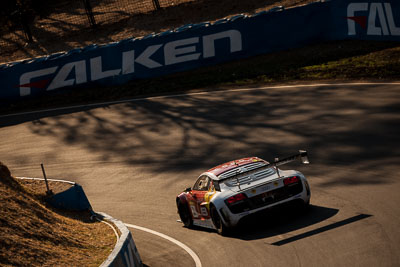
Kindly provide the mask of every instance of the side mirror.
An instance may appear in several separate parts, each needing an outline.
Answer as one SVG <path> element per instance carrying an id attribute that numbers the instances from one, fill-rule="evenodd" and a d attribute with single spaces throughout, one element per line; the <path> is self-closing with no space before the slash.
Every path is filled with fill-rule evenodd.
<path id="1" fill-rule="evenodd" d="M 192 190 L 191 187 L 189 187 L 185 189 L 184 192 L 190 192 Z"/>

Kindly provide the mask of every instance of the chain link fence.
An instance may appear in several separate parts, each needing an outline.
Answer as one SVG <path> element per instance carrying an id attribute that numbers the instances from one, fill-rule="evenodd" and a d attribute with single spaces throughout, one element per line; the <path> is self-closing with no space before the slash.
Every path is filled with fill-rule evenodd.
<path id="1" fill-rule="evenodd" d="M 183 3 L 192 2 L 197 0 L 62 0 L 58 1 L 46 0 L 2 0 L 2 8 L 0 11 L 0 54 L 9 53 L 25 47 L 28 43 L 41 42 L 41 40 L 57 40 L 71 34 L 79 34 L 79 31 L 83 29 L 103 27 L 103 25 L 115 23 L 137 14 L 145 14 L 165 8 L 179 5 Z"/>

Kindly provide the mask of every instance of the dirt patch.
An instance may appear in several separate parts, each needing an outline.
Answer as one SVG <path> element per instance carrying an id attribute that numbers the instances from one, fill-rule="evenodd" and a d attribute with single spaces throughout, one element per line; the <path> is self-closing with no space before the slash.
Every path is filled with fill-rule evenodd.
<path id="1" fill-rule="evenodd" d="M 39 197 L 45 197 L 46 195 L 47 188 L 44 180 L 19 179 L 18 178 L 18 182 L 26 187 L 35 195 Z M 74 186 L 72 184 L 60 182 L 48 181 L 49 189 L 55 194 L 62 192 L 68 189 L 72 186 Z"/>
<path id="2" fill-rule="evenodd" d="M 116 238 L 111 228 L 103 223 L 90 221 L 88 212 L 66 213 L 50 209 L 38 197 L 44 192 L 37 182 L 25 182 L 21 183 L 12 177 L 10 172 L 6 166 L 0 162 L 0 266 L 72 266 L 99 266 L 107 257 L 115 246 Z M 57 191 L 62 188 L 54 186 Z"/>
<path id="3" fill-rule="evenodd" d="M 290 7 L 315 2 L 311 0 L 256 0 L 238 1 L 222 0 L 218 1 L 212 0 L 196 0 L 198 1 L 182 2 L 179 4 L 166 6 L 159 10 L 155 11 L 150 8 L 141 11 L 141 13 L 134 13 L 127 15 L 118 15 L 119 20 L 111 19 L 104 20 L 99 20 L 100 25 L 95 29 L 91 29 L 82 10 L 78 12 L 83 18 L 78 26 L 68 22 L 70 16 L 76 16 L 77 11 L 73 14 L 64 13 L 50 14 L 49 17 L 38 20 L 32 27 L 33 37 L 36 42 L 29 44 L 24 44 L 24 41 L 19 43 L 13 50 L 6 50 L 0 51 L 0 62 L 9 62 L 18 60 L 46 55 L 62 51 L 68 51 L 75 48 L 84 47 L 91 44 L 102 44 L 121 40 L 129 38 L 144 36 L 156 32 L 160 32 L 179 27 L 186 24 L 208 21 L 215 21 L 222 18 L 233 16 L 237 14 L 252 14 L 278 6 Z M 99 4 L 95 9 L 102 10 L 111 10 L 107 6 L 107 0 Z M 19 34 L 18 40 L 24 40 L 23 35 Z M 9 40 L 15 40 L 15 38 L 8 37 Z"/>

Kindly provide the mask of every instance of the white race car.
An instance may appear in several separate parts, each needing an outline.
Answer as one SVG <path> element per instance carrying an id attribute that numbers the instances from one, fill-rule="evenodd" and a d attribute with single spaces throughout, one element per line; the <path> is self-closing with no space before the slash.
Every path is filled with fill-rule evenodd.
<path id="1" fill-rule="evenodd" d="M 181 220 L 185 226 L 190 228 L 194 225 L 214 229 L 220 234 L 225 235 L 230 228 L 236 227 L 241 219 L 249 215 L 275 206 L 294 201 L 299 201 L 303 206 L 308 206 L 310 201 L 310 187 L 304 175 L 298 171 L 292 170 L 281 170 L 277 167 L 300 158 L 303 164 L 309 163 L 306 151 L 299 151 L 298 154 L 280 160 L 276 158 L 274 163 L 270 163 L 257 157 L 244 158 L 226 163 L 213 168 L 201 174 L 192 188 L 188 188 L 183 192 L 177 196 L 176 201 L 178 212 Z"/>

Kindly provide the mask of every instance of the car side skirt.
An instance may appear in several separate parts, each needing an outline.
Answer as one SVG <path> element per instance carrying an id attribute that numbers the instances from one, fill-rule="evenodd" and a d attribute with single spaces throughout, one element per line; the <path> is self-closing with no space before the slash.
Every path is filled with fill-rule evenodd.
<path id="1" fill-rule="evenodd" d="M 193 225 L 196 225 L 197 226 L 206 228 L 215 230 L 216 229 L 211 219 L 193 219 Z"/>

